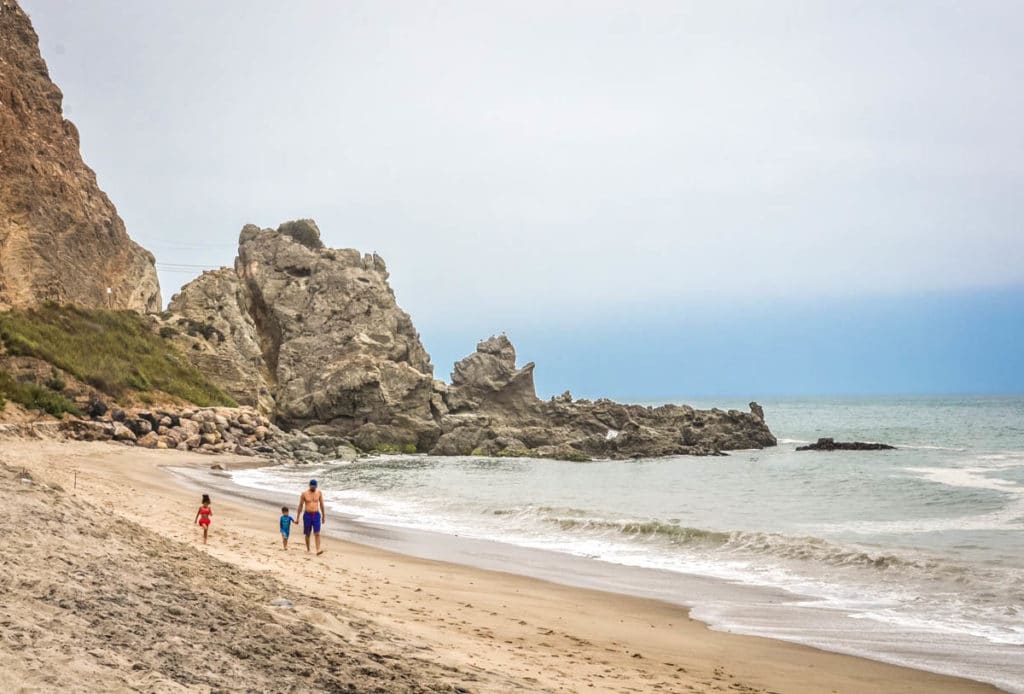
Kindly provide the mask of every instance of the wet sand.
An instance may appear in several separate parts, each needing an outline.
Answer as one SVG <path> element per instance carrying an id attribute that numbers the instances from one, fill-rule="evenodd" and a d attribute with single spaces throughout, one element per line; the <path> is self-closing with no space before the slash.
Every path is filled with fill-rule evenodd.
<path id="1" fill-rule="evenodd" d="M 251 464 L 253 460 L 85 443 L 0 440 L 0 462 L 33 475 L 32 485 L 6 471 L 3 484 L 25 516 L 5 517 L 3 532 L 15 540 L 0 546 L 0 590 L 15 597 L 0 607 L 0 691 L 33 691 L 54 687 L 83 691 L 213 689 L 355 691 L 472 691 L 993 692 L 990 686 L 777 641 L 711 631 L 677 605 L 409 556 L 327 537 L 324 557 L 308 556 L 296 531 L 288 551 L 282 551 L 274 508 L 215 492 L 209 545 L 200 544 L 201 531 L 192 523 L 199 500 L 196 489 L 165 467 Z M 33 520 L 53 497 L 64 520 Z M 345 523 L 328 513 L 327 529 Z M 64 492 L 44 490 L 39 483 L 58 484 Z M 289 607 L 273 607 L 277 597 L 294 603 Z"/>

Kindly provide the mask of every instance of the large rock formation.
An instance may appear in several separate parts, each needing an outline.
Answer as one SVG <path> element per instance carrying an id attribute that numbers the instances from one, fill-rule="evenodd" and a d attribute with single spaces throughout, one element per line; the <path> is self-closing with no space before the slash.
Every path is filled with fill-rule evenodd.
<path id="1" fill-rule="evenodd" d="M 314 222 L 302 220 L 281 225 L 277 230 L 246 226 L 241 232 L 235 268 L 204 273 L 172 298 L 163 333 L 177 340 L 196 365 L 239 402 L 259 407 L 285 429 L 306 431 L 318 447 L 330 449 L 349 442 L 364 450 L 415 451 L 449 455 L 531 455 L 570 459 L 681 454 L 715 454 L 726 450 L 776 445 L 758 406 L 752 402 L 750 413 L 669 405 L 656 408 L 619 404 L 606 400 L 574 402 L 568 393 L 546 402 L 536 397 L 532 363 L 518 368 L 514 346 L 504 335 L 480 342 L 475 353 L 456 363 L 450 385 L 433 379 L 431 362 L 408 315 L 397 306 L 384 263 L 378 256 L 325 248 Z"/>
<path id="2" fill-rule="evenodd" d="M 399 442 L 427 450 L 440 434 L 431 405 L 435 399 L 431 364 L 408 315 L 397 306 L 384 262 L 379 256 L 325 248 L 315 223 L 307 219 L 281 225 L 277 230 L 246 226 L 239 237 L 239 254 L 234 268 L 205 273 L 171 299 L 169 327 L 180 332 L 194 363 L 242 403 L 260 406 L 286 428 L 300 428 L 320 436 L 351 437 L 365 449 Z"/>
<path id="3" fill-rule="evenodd" d="M 0 309 L 35 304 L 48 299 L 95 307 L 125 308 L 140 311 L 158 311 L 162 305 L 153 256 L 130 239 L 112 203 L 98 187 L 95 175 L 80 158 L 78 133 L 74 125 L 62 117 L 62 92 L 51 82 L 38 46 L 38 39 L 25 12 L 12 0 L 0 0 Z"/>
<path id="4" fill-rule="evenodd" d="M 443 434 L 433 452 L 444 454 L 533 455 L 570 459 L 596 457 L 619 458 L 688 454 L 707 455 L 729 450 L 773 446 L 777 442 L 764 423 L 760 406 L 751 402 L 751 412 L 694 409 L 688 406 L 670 405 L 651 407 L 618 404 L 609 400 L 573 401 L 568 392 L 547 402 L 537 399 L 533 384 L 533 363 L 516 369 L 514 347 L 504 335 L 480 342 L 475 353 L 457 363 L 445 399 L 450 413 L 441 419 Z"/>

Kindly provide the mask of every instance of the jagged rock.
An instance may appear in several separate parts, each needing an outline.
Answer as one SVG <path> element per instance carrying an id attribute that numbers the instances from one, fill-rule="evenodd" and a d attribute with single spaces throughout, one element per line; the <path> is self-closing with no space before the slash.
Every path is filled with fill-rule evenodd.
<path id="1" fill-rule="evenodd" d="M 98 186 L 95 175 L 80 158 L 78 130 L 62 116 L 62 92 L 52 83 L 38 47 L 38 38 L 26 13 L 12 0 L 0 0 L 0 205 L 0 309 L 37 304 L 46 300 L 103 308 L 131 309 L 142 312 L 159 311 L 162 305 L 153 255 L 131 240 L 112 203 Z"/>
<path id="2" fill-rule="evenodd" d="M 700 412 L 686 405 L 665 405 L 657 408 L 618 404 L 609 400 L 573 401 L 569 392 L 544 403 L 535 396 L 532 363 L 516 369 L 515 350 L 505 335 L 480 342 L 475 353 L 457 363 L 445 396 L 450 414 L 439 419 L 443 435 L 430 453 L 461 456 L 472 452 L 502 455 L 529 455 L 577 460 L 593 457 L 622 458 L 674 455 L 714 455 L 726 450 L 772 446 L 776 443 L 755 403 L 751 413 L 713 409 Z"/>
<path id="3" fill-rule="evenodd" d="M 277 422 L 288 429 L 315 426 L 322 432 L 346 437 L 371 424 L 362 438 L 369 439 L 384 426 L 397 439 L 434 442 L 440 434 L 433 420 L 433 408 L 444 402 L 434 397 L 432 366 L 408 315 L 397 306 L 383 261 L 379 256 L 324 248 L 316 225 L 310 219 L 282 224 L 276 231 L 248 225 L 241 231 L 235 268 L 207 273 L 185 287 L 171 300 L 169 325 L 178 325 L 181 319 L 210 326 L 209 336 L 191 337 L 201 342 L 198 349 L 184 349 L 191 360 L 237 400 L 273 413 Z"/>
<path id="4" fill-rule="evenodd" d="M 138 438 L 137 443 L 140 447 L 149 448 L 156 448 L 160 440 L 158 435 L 155 432 L 151 431 L 150 432 Z"/>
<path id="5" fill-rule="evenodd" d="M 473 410 L 486 411 L 496 411 L 506 415 L 525 414 L 535 409 L 539 403 L 535 390 L 533 376 L 535 365 L 531 362 L 517 369 L 515 348 L 504 334 L 478 343 L 476 352 L 455 364 L 447 400 L 450 411 L 457 412 Z"/>
<path id="6" fill-rule="evenodd" d="M 847 450 L 869 451 L 878 450 L 893 450 L 897 447 L 880 443 L 852 442 L 837 442 L 832 438 L 819 438 L 816 443 L 801 446 L 796 448 L 797 451 L 824 451 Z"/>
<path id="7" fill-rule="evenodd" d="M 233 269 L 223 268 L 206 272 L 182 288 L 181 292 L 173 296 L 169 305 L 170 317 L 163 320 L 165 332 L 198 369 L 216 381 L 221 388 L 241 404 L 257 406 L 267 411 L 274 411 L 274 402 L 270 385 L 272 377 L 264 360 L 257 329 L 249 312 L 240 279 Z"/>
<path id="8" fill-rule="evenodd" d="M 750 412 L 755 416 L 762 421 L 765 421 L 764 411 L 762 407 L 756 402 L 751 401 L 749 405 Z"/>

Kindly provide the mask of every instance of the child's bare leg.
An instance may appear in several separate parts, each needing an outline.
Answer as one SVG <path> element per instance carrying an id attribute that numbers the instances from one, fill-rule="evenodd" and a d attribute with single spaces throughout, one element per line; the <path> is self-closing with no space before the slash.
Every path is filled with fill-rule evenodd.
<path id="1" fill-rule="evenodd" d="M 208 526 L 203 525 L 203 543 L 206 544 L 207 542 Z"/>

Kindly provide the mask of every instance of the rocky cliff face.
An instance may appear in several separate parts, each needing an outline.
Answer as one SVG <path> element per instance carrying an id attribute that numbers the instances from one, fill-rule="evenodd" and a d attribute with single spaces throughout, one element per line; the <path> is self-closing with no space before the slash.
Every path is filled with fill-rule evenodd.
<path id="1" fill-rule="evenodd" d="M 320 436 L 351 437 L 366 448 L 400 441 L 428 449 L 440 434 L 431 407 L 435 398 L 431 364 L 408 315 L 397 306 L 381 257 L 323 247 L 317 226 L 310 219 L 282 224 L 277 230 L 247 226 L 241 231 L 235 267 L 204 274 L 171 299 L 169 327 L 180 332 L 194 363 L 242 403 L 260 406 L 286 428 L 299 428 Z"/>
<path id="2" fill-rule="evenodd" d="M 126 308 L 144 312 L 160 310 L 161 300 L 153 256 L 130 239 L 112 203 L 98 187 L 95 175 L 80 158 L 78 133 L 74 125 L 62 117 L 62 92 L 51 82 L 38 46 L 38 39 L 27 16 L 13 0 L 0 0 L 0 309 L 35 304 L 48 299 L 94 307 Z"/>
<path id="3" fill-rule="evenodd" d="M 776 445 L 758 406 L 752 402 L 751 412 L 704 410 L 672 405 L 652 408 L 607 401 L 573 401 L 568 393 L 546 402 L 536 397 L 532 363 L 517 367 L 515 348 L 505 335 L 482 341 L 475 352 L 455 365 L 450 385 L 433 379 L 430 361 L 408 315 L 397 306 L 382 258 L 353 251 L 326 249 L 312 220 L 285 223 L 276 230 L 247 226 L 241 232 L 235 268 L 205 273 L 172 298 L 165 328 L 204 373 L 243 404 L 258 406 L 285 429 L 305 431 L 316 445 L 330 449 L 350 442 L 363 450 L 416 451 L 447 455 L 529 455 L 573 459 L 681 454 L 713 454 L 728 450 Z"/>

